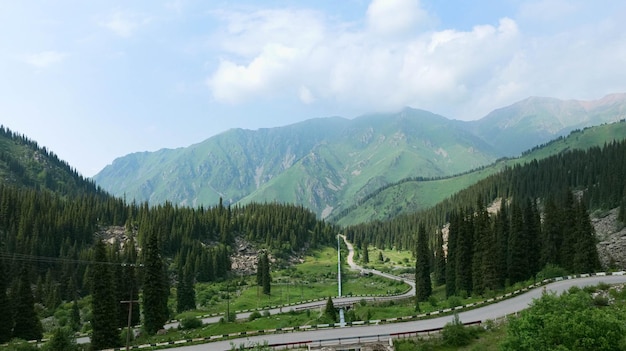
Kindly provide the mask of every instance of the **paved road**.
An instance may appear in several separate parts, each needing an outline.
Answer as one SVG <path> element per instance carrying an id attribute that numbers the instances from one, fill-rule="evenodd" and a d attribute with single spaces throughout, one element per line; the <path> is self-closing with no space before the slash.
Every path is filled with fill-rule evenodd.
<path id="1" fill-rule="evenodd" d="M 348 339 L 369 336 L 383 340 L 388 339 L 388 335 L 394 333 L 405 333 L 442 327 L 453 319 L 452 315 L 432 319 L 390 324 L 361 326 L 270 335 L 248 337 L 199 345 L 186 346 L 173 348 L 167 350 L 191 351 L 210 350 L 231 350 L 233 345 L 261 343 L 266 342 L 270 344 L 285 343 L 292 343 L 312 341 L 314 346 L 320 344 L 319 340 L 334 339 L 343 339 L 345 344 Z M 543 288 L 538 288 L 501 302 L 464 312 L 459 313 L 460 320 L 465 323 L 494 319 L 518 312 L 528 307 L 532 300 L 541 296 Z M 567 280 L 552 283 L 545 286 L 546 290 L 561 293 L 573 286 L 583 287 L 590 285 L 596 285 L 601 282 L 611 284 L 626 283 L 626 275 L 613 275 L 611 276 L 597 276 Z"/>
<path id="2" fill-rule="evenodd" d="M 397 298 L 401 298 L 410 297 L 415 295 L 415 283 L 414 281 L 375 270 L 365 269 L 354 262 L 354 249 L 352 244 L 348 241 L 344 235 L 340 235 L 344 241 L 347 247 L 349 252 L 347 258 L 347 262 L 351 269 L 361 271 L 365 273 L 370 273 L 394 280 L 403 281 L 411 286 L 411 289 L 405 293 L 396 297 Z"/>

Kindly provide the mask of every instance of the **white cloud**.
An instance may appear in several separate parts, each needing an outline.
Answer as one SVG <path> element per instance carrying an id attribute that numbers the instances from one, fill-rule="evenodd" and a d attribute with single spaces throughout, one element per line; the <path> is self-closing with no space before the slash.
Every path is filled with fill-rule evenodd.
<path id="1" fill-rule="evenodd" d="M 107 28 L 112 31 L 117 35 L 123 37 L 131 37 L 137 29 L 151 22 L 151 18 L 146 16 L 139 15 L 124 11 L 117 10 L 105 20 L 100 22 L 100 25 Z"/>
<path id="2" fill-rule="evenodd" d="M 320 13 L 307 10 L 291 9 L 220 13 L 220 17 L 226 24 L 216 37 L 222 56 L 219 64 L 206 81 L 216 101 L 238 104 L 254 98 L 280 96 L 296 99 L 305 104 L 331 104 L 365 112 L 399 109 L 406 105 L 427 109 L 455 118 L 467 119 L 480 117 L 493 109 L 532 95 L 542 95 L 562 97 L 583 97 L 584 93 L 598 88 L 585 86 L 599 81 L 612 82 L 612 87 L 625 86 L 617 82 L 626 76 L 618 61 L 626 62 L 622 48 L 626 47 L 626 36 L 610 21 L 592 30 L 587 27 L 543 36 L 526 34 L 519 21 L 503 16 L 496 25 L 478 24 L 468 31 L 451 29 L 427 30 L 419 23 L 428 22 L 428 15 L 416 1 L 388 1 L 374 0 L 363 15 L 366 20 L 361 27 L 351 23 L 342 23 Z M 560 1 L 552 0 L 540 4 L 546 9 L 558 8 Z M 604 63 L 608 63 L 619 72 L 609 73 Z"/>
<path id="3" fill-rule="evenodd" d="M 24 58 L 25 62 L 38 68 L 45 68 L 55 64 L 59 63 L 66 59 L 70 55 L 67 53 L 55 51 L 44 51 L 38 53 L 27 55 Z"/>
<path id="4" fill-rule="evenodd" d="M 419 0 L 373 0 L 370 4 L 367 10 L 367 16 L 368 24 L 373 31 L 377 33 L 387 34 L 391 35 L 405 32 L 415 28 L 415 26 L 426 20 L 428 16 L 426 12 L 420 8 Z"/>

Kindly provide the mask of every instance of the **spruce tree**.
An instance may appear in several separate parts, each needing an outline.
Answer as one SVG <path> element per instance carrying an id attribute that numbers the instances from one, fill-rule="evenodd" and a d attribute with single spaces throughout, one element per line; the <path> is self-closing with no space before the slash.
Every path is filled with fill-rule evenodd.
<path id="1" fill-rule="evenodd" d="M 14 302 L 14 320 L 13 337 L 28 340 L 38 340 L 42 338 L 43 334 L 42 326 L 34 306 L 34 300 L 29 277 L 31 272 L 25 264 L 20 273 L 19 281 L 17 287 L 17 293 Z"/>
<path id="2" fill-rule="evenodd" d="M 432 285 L 430 277 L 430 270 L 428 240 L 425 225 L 420 223 L 417 237 L 416 260 L 416 270 L 415 274 L 416 292 L 416 303 L 427 300 L 432 293 Z"/>
<path id="3" fill-rule="evenodd" d="M 264 263 L 263 264 L 262 285 L 262 289 L 264 294 L 269 295 L 271 294 L 271 280 L 270 265 L 269 258 L 266 251 L 263 254 L 263 259 Z"/>
<path id="4" fill-rule="evenodd" d="M 13 327 L 13 313 L 8 295 L 7 294 L 7 280 L 8 282 L 7 274 L 5 271 L 3 263 L 2 258 L 0 258 L 0 316 L 2 316 L 2 323 L 0 323 L 0 344 L 7 342 L 11 339 L 11 335 Z"/>
<path id="5" fill-rule="evenodd" d="M 165 268 L 159 247 L 157 234 L 153 232 L 148 236 L 146 245 L 144 251 L 144 273 L 142 304 L 144 315 L 143 327 L 146 332 L 151 335 L 162 329 L 165 323 L 168 319 L 168 312 L 167 301 L 169 293 L 168 285 Z"/>
<path id="6" fill-rule="evenodd" d="M 446 260 L 443 245 L 443 235 L 441 230 L 437 230 L 436 243 L 433 272 L 434 274 L 435 285 L 439 286 L 446 283 Z"/>
<path id="7" fill-rule="evenodd" d="M 91 343 L 92 349 L 97 350 L 119 346 L 121 340 L 118 325 L 119 302 L 115 293 L 114 282 L 111 272 L 111 267 L 108 262 L 105 245 L 101 240 L 97 240 L 94 250 L 94 262 L 91 266 L 92 286 L 91 285 L 92 303 L 92 315 L 91 324 L 92 328 Z"/>
<path id="8" fill-rule="evenodd" d="M 364 264 L 368 264 L 369 262 L 369 256 L 368 249 L 369 243 L 366 241 L 365 241 L 362 246 L 363 246 L 363 256 L 362 260 Z"/>
<path id="9" fill-rule="evenodd" d="M 325 308 L 325 315 L 330 321 L 335 322 L 337 321 L 337 312 L 334 305 L 332 298 L 329 295 Z"/>
<path id="10" fill-rule="evenodd" d="M 184 265 L 186 266 L 180 268 L 178 273 L 177 300 L 177 312 L 180 313 L 184 311 L 195 309 L 196 307 L 194 284 L 193 274 L 189 265 Z"/>
<path id="11" fill-rule="evenodd" d="M 508 277 L 511 283 L 515 283 L 529 278 L 531 274 L 528 265 L 528 243 L 524 227 L 523 211 L 518 204 L 513 204 L 511 212 L 511 227 L 509 235 L 508 250 L 508 254 L 509 254 L 507 263 L 508 271 Z"/>
<path id="12" fill-rule="evenodd" d="M 574 245 L 575 249 L 574 260 L 574 272 L 581 273 L 586 273 L 595 272 L 596 269 L 600 268 L 600 264 L 596 247 L 595 232 L 594 228 L 591 222 L 585 206 L 583 202 L 579 201 L 576 208 L 576 241 Z"/>
<path id="13" fill-rule="evenodd" d="M 497 254 L 494 258 L 496 265 L 497 282 L 499 287 L 503 287 L 505 286 L 508 274 L 508 265 L 507 261 L 508 257 L 508 243 L 510 226 L 507 205 L 505 199 L 501 199 L 500 209 L 496 217 L 494 226 L 496 246 L 496 250 Z"/>
<path id="14" fill-rule="evenodd" d="M 448 247 L 446 261 L 446 297 L 457 295 L 456 283 L 457 259 L 456 261 L 457 249 L 457 245 L 459 226 L 459 219 L 455 210 L 450 215 L 450 223 L 448 229 Z"/>
<path id="15" fill-rule="evenodd" d="M 461 210 L 459 215 L 457 244 L 456 251 L 456 285 L 457 293 L 464 292 L 471 296 L 472 292 L 472 273 L 473 251 L 473 235 L 474 237 L 472 209 L 468 210 L 469 215 L 465 215 L 465 211 Z"/>

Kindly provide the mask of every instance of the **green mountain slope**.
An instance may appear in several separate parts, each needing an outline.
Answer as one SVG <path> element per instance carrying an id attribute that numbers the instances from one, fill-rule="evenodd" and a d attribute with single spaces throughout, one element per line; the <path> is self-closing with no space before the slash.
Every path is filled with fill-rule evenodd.
<path id="1" fill-rule="evenodd" d="M 35 142 L 22 135 L 13 132 L 4 126 L 0 126 L 0 184 L 37 189 L 49 190 L 63 196 L 69 196 L 88 193 L 105 195 L 104 191 L 97 187 L 94 182 L 81 176 L 65 162 L 60 160 L 54 153 L 48 151 L 45 147 L 41 147 Z"/>
<path id="2" fill-rule="evenodd" d="M 439 178 L 461 173 L 490 164 L 498 158 L 518 156 L 525 150 L 568 133 L 575 128 L 615 121 L 625 117 L 626 94 L 615 94 L 596 101 L 565 101 L 547 98 L 531 98 L 493 112 L 481 120 L 472 122 L 455 121 L 426 111 L 407 108 L 397 113 L 365 115 L 351 120 L 336 117 L 315 119 L 279 128 L 252 130 L 234 129 L 185 148 L 133 154 L 117 159 L 93 178 L 98 184 L 115 195 L 155 204 L 167 201 L 188 206 L 215 205 L 221 197 L 227 203 L 273 202 L 301 204 L 323 218 L 337 216 L 356 204 L 362 203 L 372 192 L 406 178 Z M 429 199 L 410 200 L 411 193 L 407 190 L 396 194 L 397 200 L 430 203 Z M 379 216 L 393 215 L 396 211 L 380 210 Z"/>
<path id="3" fill-rule="evenodd" d="M 509 159 L 502 159 L 487 167 L 459 175 L 442 179 L 429 180 L 407 179 L 377 190 L 364 200 L 353 205 L 330 219 L 340 225 L 353 225 L 373 220 L 386 220 L 405 213 L 411 213 L 431 207 L 458 192 L 497 172 L 514 165 L 527 163 L 534 159 L 539 160 L 570 150 L 585 150 L 595 146 L 601 146 L 612 141 L 626 139 L 626 120 L 619 122 L 597 126 L 571 132 L 569 136 L 558 138 L 542 146 L 536 147 L 517 158 Z"/>
<path id="4" fill-rule="evenodd" d="M 618 121 L 626 117 L 626 94 L 612 94 L 598 100 L 592 101 L 564 100 L 542 97 L 531 97 L 507 107 L 495 110 L 480 120 L 467 123 L 469 127 L 477 136 L 489 141 L 505 156 L 517 156 L 523 151 L 557 137 L 567 135 L 570 131 L 604 123 L 610 123 Z"/>
<path id="5" fill-rule="evenodd" d="M 351 120 L 338 118 L 316 119 L 284 127 L 254 131 L 235 129 L 186 148 L 134 154 L 118 159 L 93 178 L 104 188 L 119 196 L 154 203 L 169 201 L 183 205 L 197 206 L 217 203 L 221 196 L 227 203 L 274 202 L 301 204 L 324 217 L 343 203 L 353 203 L 352 199 L 362 197 L 383 185 L 417 174 L 432 177 L 449 175 L 490 163 L 498 156 L 488 144 L 464 130 L 446 118 L 422 110 L 406 109 L 398 113 L 389 115 L 370 115 Z"/>

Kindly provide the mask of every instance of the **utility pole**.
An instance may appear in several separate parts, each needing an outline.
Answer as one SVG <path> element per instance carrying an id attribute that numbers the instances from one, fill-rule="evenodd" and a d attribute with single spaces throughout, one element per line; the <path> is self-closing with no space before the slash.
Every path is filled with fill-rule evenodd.
<path id="1" fill-rule="evenodd" d="M 138 303 L 141 301 L 137 300 L 132 300 L 133 292 L 133 290 L 131 286 L 130 296 L 129 300 L 123 300 L 119 302 L 122 303 L 127 303 L 129 304 L 128 313 L 127 326 L 126 347 L 126 351 L 130 351 L 130 339 L 131 331 L 132 311 L 132 307 L 134 303 Z"/>

